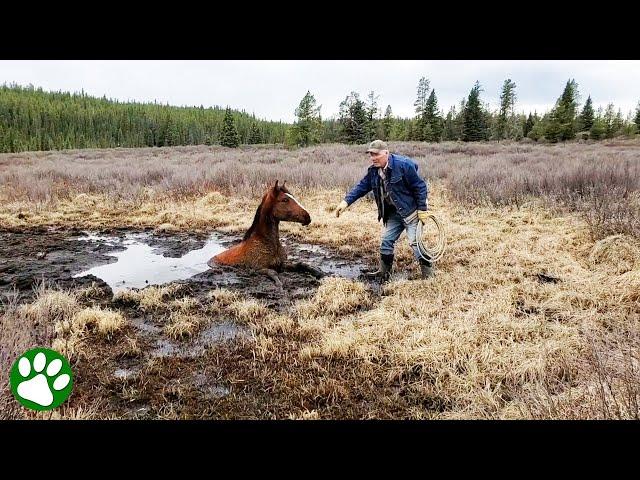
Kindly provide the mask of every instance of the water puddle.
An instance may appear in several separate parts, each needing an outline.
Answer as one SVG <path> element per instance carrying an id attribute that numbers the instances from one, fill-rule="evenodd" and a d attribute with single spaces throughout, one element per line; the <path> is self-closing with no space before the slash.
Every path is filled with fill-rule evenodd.
<path id="1" fill-rule="evenodd" d="M 149 234 L 128 234 L 123 240 L 116 237 L 102 237 L 93 235 L 77 239 L 83 241 L 101 242 L 113 246 L 123 246 L 126 250 L 107 253 L 106 255 L 115 257 L 117 261 L 109 264 L 97 266 L 74 275 L 74 278 L 89 275 L 93 275 L 105 281 L 112 289 L 114 293 L 121 290 L 133 288 L 143 288 L 150 285 L 159 285 L 168 283 L 178 280 L 184 280 L 209 269 L 206 262 L 212 257 L 225 249 L 216 235 L 211 236 L 202 248 L 190 251 L 180 257 L 167 257 L 160 254 L 158 248 L 153 247 L 148 244 Z"/>
<path id="2" fill-rule="evenodd" d="M 166 357 L 170 356 L 183 357 L 197 357 L 203 355 L 210 346 L 248 335 L 248 329 L 229 321 L 228 322 L 216 323 L 209 325 L 204 329 L 192 340 L 186 342 L 172 341 L 164 338 L 160 338 L 156 341 L 153 350 L 149 353 L 153 357 Z"/>
<path id="3" fill-rule="evenodd" d="M 220 323 L 215 323 L 210 325 L 201 332 L 198 339 L 202 344 L 210 344 L 216 342 L 222 342 L 235 339 L 235 338 L 246 335 L 248 331 L 247 327 L 242 327 L 232 322 L 224 322 Z"/>
<path id="4" fill-rule="evenodd" d="M 194 376 L 194 383 L 199 390 L 208 398 L 219 398 L 227 395 L 230 393 L 230 389 L 223 385 L 212 383 L 208 377 L 203 373 L 199 373 Z"/>
<path id="5" fill-rule="evenodd" d="M 218 233 L 211 234 L 201 248 L 191 250 L 181 256 L 175 256 L 177 244 L 183 252 L 194 239 L 190 238 L 180 238 L 154 237 L 148 233 L 129 233 L 122 237 L 97 235 L 85 231 L 85 236 L 77 238 L 76 241 L 87 242 L 93 249 L 106 246 L 119 248 L 103 254 L 115 258 L 115 262 L 90 268 L 74 275 L 75 278 L 93 274 L 107 283 L 114 293 L 127 289 L 166 284 L 174 281 L 185 280 L 208 270 L 207 260 L 226 249 L 223 244 L 229 245 L 230 239 Z M 337 276 L 354 279 L 360 275 L 364 266 L 359 260 L 348 260 L 337 257 L 330 250 L 318 245 L 290 243 L 285 238 L 281 239 L 290 253 L 290 261 L 302 261 L 318 268 L 328 275 Z M 224 276 L 227 285 L 241 282 L 231 272 Z"/>
<path id="6" fill-rule="evenodd" d="M 325 273 L 332 276 L 337 276 L 351 279 L 355 279 L 359 277 L 366 266 L 359 261 L 339 259 L 329 250 L 323 246 L 310 244 L 298 244 L 295 249 L 305 257 L 309 258 L 313 265 L 318 266 Z"/>
<path id="7" fill-rule="evenodd" d="M 124 380 L 128 380 L 134 377 L 139 373 L 139 369 L 138 369 L 117 368 L 114 372 L 114 376 L 119 379 Z"/>

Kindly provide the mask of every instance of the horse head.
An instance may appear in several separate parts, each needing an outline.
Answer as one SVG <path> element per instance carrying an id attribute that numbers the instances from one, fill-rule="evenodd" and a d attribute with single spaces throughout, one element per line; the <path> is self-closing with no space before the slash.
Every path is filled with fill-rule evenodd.
<path id="1" fill-rule="evenodd" d="M 285 186 L 285 181 L 282 185 L 278 185 L 278 180 L 276 180 L 275 185 L 271 186 L 267 196 L 272 209 L 272 216 L 279 221 L 287 221 L 300 223 L 306 226 L 312 221 L 309 213 L 288 190 Z"/>

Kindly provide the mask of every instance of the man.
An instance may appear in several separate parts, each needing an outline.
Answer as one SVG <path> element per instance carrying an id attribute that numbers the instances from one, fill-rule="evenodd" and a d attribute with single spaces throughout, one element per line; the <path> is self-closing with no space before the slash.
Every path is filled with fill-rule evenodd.
<path id="1" fill-rule="evenodd" d="M 378 220 L 383 219 L 384 228 L 380 248 L 380 265 L 378 270 L 368 275 L 386 281 L 391 273 L 394 257 L 394 247 L 403 230 L 407 232 L 409 243 L 420 266 L 422 279 L 433 277 L 433 263 L 422 258 L 417 246 L 416 231 L 419 220 L 426 224 L 428 187 L 426 183 L 417 173 L 418 165 L 409 158 L 396 154 L 390 154 L 386 143 L 381 140 L 375 140 L 369 144 L 367 151 L 372 163 L 363 179 L 349 192 L 335 210 L 337 217 L 358 199 L 373 190 L 378 210 Z"/>

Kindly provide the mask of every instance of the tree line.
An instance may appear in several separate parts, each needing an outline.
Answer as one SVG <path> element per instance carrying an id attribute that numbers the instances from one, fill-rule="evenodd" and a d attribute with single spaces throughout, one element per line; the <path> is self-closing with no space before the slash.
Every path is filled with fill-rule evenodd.
<path id="1" fill-rule="evenodd" d="M 225 144 L 232 146 L 261 143 L 284 144 L 288 123 L 261 120 L 243 111 L 236 111 L 229 108 L 177 107 L 155 103 L 122 102 L 89 96 L 84 93 L 45 92 L 31 86 L 23 87 L 14 84 L 0 86 L 0 152 L 14 152 L 34 150 L 56 150 L 76 148 L 151 147 L 203 144 Z"/>
<path id="2" fill-rule="evenodd" d="M 372 91 L 363 100 L 358 92 L 351 92 L 340 105 L 338 118 L 322 121 L 320 111 L 312 94 L 308 91 L 296 111 L 297 120 L 288 132 L 287 138 L 295 145 L 307 145 L 315 143 L 334 142 L 361 144 L 376 138 L 394 141 L 421 141 L 432 142 L 447 141 L 520 140 L 527 138 L 536 141 L 557 142 L 578 139 L 602 139 L 625 135 L 630 136 L 640 133 L 640 102 L 633 117 L 623 118 L 621 111 L 610 104 L 604 109 L 595 110 L 590 95 L 580 110 L 578 84 L 572 79 L 568 80 L 562 93 L 551 110 L 541 116 L 536 112 L 516 113 L 516 83 L 507 78 L 502 85 L 499 108 L 493 112 L 481 99 L 482 87 L 477 81 L 467 96 L 445 114 L 438 106 L 437 94 L 426 77 L 421 77 L 418 83 L 414 118 L 393 117 L 391 105 L 387 106 L 382 116 L 378 103 L 379 96 Z"/>
<path id="3" fill-rule="evenodd" d="M 84 93 L 46 92 L 32 86 L 0 85 L 0 152 L 15 152 L 33 150 L 194 145 L 203 144 L 236 147 L 242 144 L 283 144 L 289 146 L 304 146 L 322 143 L 340 143 L 363 144 L 377 138 L 392 141 L 419 141 L 432 142 L 447 141 L 520 140 L 527 138 L 534 141 L 557 142 L 575 139 L 604 139 L 622 135 L 631 136 L 640 132 L 640 102 L 633 117 L 623 118 L 621 111 L 610 104 L 604 109 L 595 110 L 590 95 L 580 110 L 578 84 L 571 78 L 552 109 L 541 115 L 536 112 L 525 114 L 516 112 L 516 83 L 507 78 L 502 85 L 499 108 L 493 112 L 481 99 L 482 87 L 477 81 L 467 96 L 445 113 L 439 108 L 437 94 L 427 77 L 421 77 L 418 83 L 415 103 L 415 116 L 408 118 L 394 116 L 390 104 L 382 111 L 377 94 L 372 91 L 363 99 L 358 92 L 351 91 L 340 104 L 338 118 L 322 119 L 321 108 L 309 90 L 295 110 L 296 121 L 292 124 L 262 120 L 246 112 L 218 107 L 177 107 L 155 103 L 122 102 L 89 96 Z"/>

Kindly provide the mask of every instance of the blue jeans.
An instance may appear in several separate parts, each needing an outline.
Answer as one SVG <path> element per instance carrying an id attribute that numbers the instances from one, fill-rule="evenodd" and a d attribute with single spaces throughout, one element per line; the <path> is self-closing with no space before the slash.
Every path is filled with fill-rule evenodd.
<path id="1" fill-rule="evenodd" d="M 421 257 L 417 246 L 416 233 L 418 222 L 417 216 L 411 223 L 406 223 L 403 218 L 399 215 L 397 211 L 393 211 L 389 216 L 383 230 L 380 251 L 381 255 L 393 255 L 395 245 L 402 232 L 406 229 L 409 244 L 413 251 L 415 259 L 419 261 Z"/>

